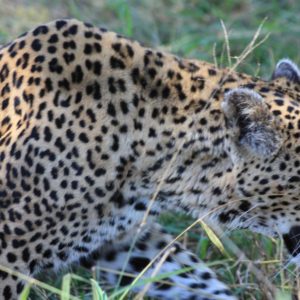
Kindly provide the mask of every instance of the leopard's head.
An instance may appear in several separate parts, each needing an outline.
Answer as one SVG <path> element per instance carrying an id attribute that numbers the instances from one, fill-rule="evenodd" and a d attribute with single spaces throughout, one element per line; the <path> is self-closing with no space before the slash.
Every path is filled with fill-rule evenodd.
<path id="1" fill-rule="evenodd" d="M 252 89 L 242 88 L 235 88 L 225 93 L 222 104 L 222 109 L 224 113 L 228 132 L 227 150 L 233 162 L 236 175 L 234 185 L 235 195 L 241 199 L 238 216 L 229 208 L 224 210 L 218 218 L 225 223 L 239 223 L 238 226 L 250 228 L 255 231 L 271 234 L 278 234 L 282 235 L 288 249 L 294 257 L 300 254 L 300 72 L 297 66 L 291 61 L 283 58 L 277 65 L 270 81 L 261 83 Z"/>

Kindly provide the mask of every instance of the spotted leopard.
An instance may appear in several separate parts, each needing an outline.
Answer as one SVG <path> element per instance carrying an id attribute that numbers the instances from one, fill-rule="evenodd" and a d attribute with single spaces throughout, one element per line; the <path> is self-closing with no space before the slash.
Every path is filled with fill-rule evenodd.
<path id="1" fill-rule="evenodd" d="M 148 266 L 143 278 L 152 275 L 160 262 L 159 274 L 171 272 L 167 283 L 154 283 L 147 294 L 160 299 L 215 299 L 232 300 L 236 298 L 197 257 L 162 229 L 154 220 L 163 211 L 177 211 L 189 214 L 196 218 L 207 217 L 226 226 L 246 228 L 269 235 L 282 235 L 291 254 L 296 257 L 299 253 L 300 211 L 299 193 L 300 171 L 300 88 L 300 73 L 298 67 L 288 59 L 281 60 L 277 65 L 271 79 L 266 81 L 227 69 L 218 69 L 206 62 L 184 59 L 146 47 L 112 32 L 75 20 L 57 20 L 31 30 L 0 49 L 0 263 L 2 267 L 0 285 L 1 299 L 17 299 L 24 287 L 24 282 L 18 277 L 5 272 L 5 268 L 33 277 L 40 272 L 50 269 L 56 270 L 75 262 L 88 266 L 95 264 L 127 273 L 139 274 Z M 126 285 L 132 283 L 132 277 L 125 275 L 120 278 L 116 273 L 102 272 L 108 283 Z M 188 267 L 184 273 L 175 272 Z"/>

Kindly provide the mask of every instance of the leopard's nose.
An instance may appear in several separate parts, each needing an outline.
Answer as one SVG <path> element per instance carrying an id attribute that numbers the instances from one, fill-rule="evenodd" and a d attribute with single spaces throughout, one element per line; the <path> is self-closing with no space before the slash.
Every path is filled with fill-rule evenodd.
<path id="1" fill-rule="evenodd" d="M 283 235 L 283 238 L 286 246 L 288 250 L 293 257 L 297 256 L 300 252 L 300 226 L 294 226 L 290 229 L 289 233 Z"/>

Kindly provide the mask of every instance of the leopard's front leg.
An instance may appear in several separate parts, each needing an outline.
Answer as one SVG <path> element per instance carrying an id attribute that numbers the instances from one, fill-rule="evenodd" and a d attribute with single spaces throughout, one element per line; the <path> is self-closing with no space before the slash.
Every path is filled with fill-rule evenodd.
<path id="1" fill-rule="evenodd" d="M 169 250 L 169 255 L 162 261 L 163 253 L 155 261 L 142 277 L 142 279 L 149 278 L 153 273 L 158 265 L 162 263 L 157 274 L 174 273 L 160 282 L 156 282 L 151 285 L 147 292 L 147 296 L 154 297 L 160 299 L 187 299 L 202 300 L 213 299 L 232 300 L 236 299 L 225 284 L 219 281 L 214 273 L 201 262 L 198 258 L 179 243 L 176 242 L 172 244 L 173 250 Z M 132 281 L 156 256 L 163 249 L 173 240 L 172 236 L 165 232 L 159 224 L 151 224 L 141 233 L 132 249 L 129 259 L 127 259 L 132 244 L 133 238 L 125 238 L 112 243 L 95 252 L 87 259 L 82 259 L 81 263 L 89 267 L 97 264 L 100 267 L 102 276 L 110 285 L 115 286 L 118 282 L 123 286 L 130 284 Z M 116 272 L 109 272 L 109 270 L 116 271 L 124 270 L 125 272 L 134 276 L 123 275 L 120 279 Z M 132 289 L 138 293 L 144 286 L 139 286 Z M 189 270 L 182 273 L 173 274 L 186 267 Z M 126 261 L 128 262 L 124 267 Z"/>

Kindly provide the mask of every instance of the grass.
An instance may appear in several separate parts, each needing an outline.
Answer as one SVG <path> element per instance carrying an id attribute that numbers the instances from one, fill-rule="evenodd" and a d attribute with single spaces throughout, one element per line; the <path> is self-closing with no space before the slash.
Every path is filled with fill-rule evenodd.
<path id="1" fill-rule="evenodd" d="M 234 65 L 237 58 L 246 47 L 264 18 L 267 18 L 261 32 L 263 36 L 270 34 L 267 40 L 254 50 L 238 67 L 238 71 L 266 78 L 270 78 L 275 62 L 283 57 L 289 57 L 300 63 L 299 14 L 300 4 L 298 0 L 278 1 L 263 1 L 229 0 L 221 2 L 216 0 L 206 1 L 191 0 L 187 1 L 166 0 L 158 1 L 134 0 L 81 0 L 50 1 L 44 0 L 37 1 L 31 0 L 0 0 L 0 43 L 4 43 L 36 25 L 56 18 L 73 17 L 102 26 L 139 40 L 148 45 L 183 56 L 215 62 L 220 66 Z M 246 231 L 224 232 L 220 234 L 219 229 L 198 223 L 190 230 L 181 235 L 180 240 L 192 249 L 216 271 L 219 277 L 229 284 L 241 300 L 268 299 L 265 281 L 278 288 L 277 300 L 291 299 L 291 290 L 299 285 L 296 271 L 292 266 L 284 267 L 286 256 L 282 241 L 269 238 Z M 124 290 L 119 289 L 106 295 L 101 288 L 97 275 L 97 270 L 89 271 L 82 269 L 71 269 L 61 274 L 47 274 L 38 281 L 32 282 L 39 287 L 34 293 L 29 287 L 23 294 L 24 300 L 30 295 L 31 299 L 78 299 L 101 299 L 124 298 Z M 161 217 L 161 222 L 167 230 L 175 236 L 180 235 L 194 221 L 185 216 L 168 214 Z M 265 280 L 260 280 L 260 275 L 264 276 Z M 228 36 L 227 43 L 223 36 Z M 154 279 L 164 280 L 155 276 Z"/>

